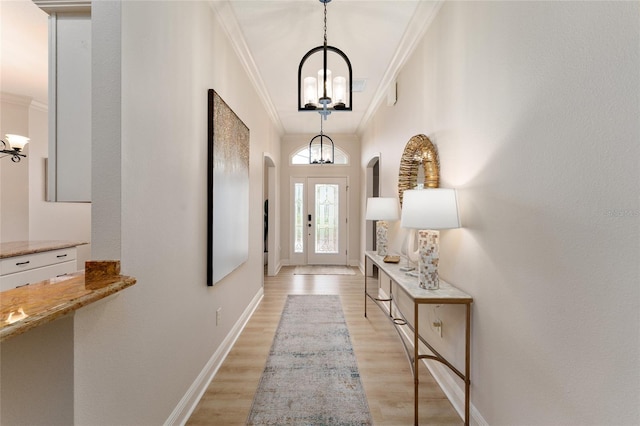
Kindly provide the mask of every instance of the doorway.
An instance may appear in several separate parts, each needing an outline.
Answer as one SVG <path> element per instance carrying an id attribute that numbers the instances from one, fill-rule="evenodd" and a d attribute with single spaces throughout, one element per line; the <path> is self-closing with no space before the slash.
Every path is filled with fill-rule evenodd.
<path id="1" fill-rule="evenodd" d="M 293 240 L 291 258 L 295 264 L 320 265 L 347 265 L 348 215 L 347 194 L 348 186 L 346 177 L 327 177 L 323 178 L 292 178 L 292 189 L 293 211 L 292 230 Z"/>
<path id="2" fill-rule="evenodd" d="M 275 239 L 278 234 L 278 229 L 276 219 L 276 208 L 277 204 L 276 193 L 276 165 L 270 154 L 264 153 L 264 170 L 263 203 L 264 209 L 263 213 L 264 217 L 264 258 L 266 275 L 273 276 L 277 274 L 277 265 L 276 248 L 279 241 Z"/>
<path id="3" fill-rule="evenodd" d="M 366 196 L 367 198 L 380 196 L 380 154 L 378 153 L 369 160 L 366 171 Z M 366 221 L 365 230 L 365 250 L 376 250 L 376 225 L 375 221 Z M 377 273 L 370 263 L 365 273 L 369 276 L 373 276 L 377 277 Z"/>

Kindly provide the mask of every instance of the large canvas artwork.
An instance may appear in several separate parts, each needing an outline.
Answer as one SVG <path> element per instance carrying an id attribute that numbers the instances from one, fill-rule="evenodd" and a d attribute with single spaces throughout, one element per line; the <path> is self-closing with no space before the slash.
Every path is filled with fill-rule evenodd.
<path id="1" fill-rule="evenodd" d="M 234 270 L 248 259 L 249 233 L 249 129 L 229 107 L 214 90 L 210 89 L 208 93 L 208 222 L 207 285 L 212 286 Z"/>

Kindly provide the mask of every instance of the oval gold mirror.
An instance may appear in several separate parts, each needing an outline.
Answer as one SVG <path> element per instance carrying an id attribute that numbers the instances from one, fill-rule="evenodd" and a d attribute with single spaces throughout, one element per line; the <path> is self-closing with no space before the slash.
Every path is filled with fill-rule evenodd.
<path id="1" fill-rule="evenodd" d="M 414 189 L 417 185 L 421 184 L 426 188 L 439 188 L 439 160 L 437 150 L 427 136 L 420 134 L 412 137 L 406 145 L 401 160 L 400 165 L 398 185 L 398 196 L 401 207 L 405 190 Z"/>

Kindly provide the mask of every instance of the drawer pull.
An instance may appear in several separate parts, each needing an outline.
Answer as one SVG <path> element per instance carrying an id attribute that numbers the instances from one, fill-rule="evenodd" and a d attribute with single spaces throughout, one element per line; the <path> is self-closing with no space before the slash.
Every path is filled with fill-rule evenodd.
<path id="1" fill-rule="evenodd" d="M 60 274 L 56 276 L 56 278 L 61 277 L 68 275 L 67 273 L 62 273 L 64 274 Z"/>
<path id="2" fill-rule="evenodd" d="M 17 261 L 16 266 L 25 265 L 30 263 L 30 261 L 26 261 L 24 262 L 18 262 Z"/>
<path id="3" fill-rule="evenodd" d="M 14 288 L 19 288 L 24 287 L 29 285 L 31 283 L 27 283 L 25 284 L 19 285 Z"/>
<path id="4" fill-rule="evenodd" d="M 61 254 L 63 255 L 58 255 L 55 257 L 59 258 L 63 258 L 67 256 L 67 254 Z"/>

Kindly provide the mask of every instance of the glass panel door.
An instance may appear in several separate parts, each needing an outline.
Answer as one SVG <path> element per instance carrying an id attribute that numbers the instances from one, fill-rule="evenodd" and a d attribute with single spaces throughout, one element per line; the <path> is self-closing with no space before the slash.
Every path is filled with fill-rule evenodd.
<path id="1" fill-rule="evenodd" d="M 307 219 L 308 241 L 307 245 L 310 249 L 307 255 L 307 264 L 335 265 L 347 265 L 347 229 L 346 178 L 308 178 L 308 194 Z"/>

